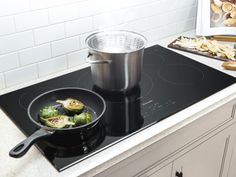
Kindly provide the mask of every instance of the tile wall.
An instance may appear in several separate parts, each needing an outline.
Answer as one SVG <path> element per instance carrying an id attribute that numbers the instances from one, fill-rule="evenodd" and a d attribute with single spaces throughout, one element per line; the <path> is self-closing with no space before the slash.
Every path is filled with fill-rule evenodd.
<path id="1" fill-rule="evenodd" d="M 85 42 L 85 38 L 90 34 L 98 30 L 111 29 L 124 29 L 136 31 L 146 36 L 151 43 L 165 37 L 191 29 L 195 27 L 197 0 L 123 0 L 19 0 L 2 0 L 0 3 L 0 90 L 11 87 L 40 78 L 75 67 L 84 63 L 87 52 Z"/>

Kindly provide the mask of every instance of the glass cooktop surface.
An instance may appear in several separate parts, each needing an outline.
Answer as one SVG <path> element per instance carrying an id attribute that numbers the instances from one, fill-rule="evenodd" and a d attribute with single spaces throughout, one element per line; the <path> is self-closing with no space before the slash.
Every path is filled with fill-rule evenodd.
<path id="1" fill-rule="evenodd" d="M 27 108 L 31 101 L 37 96 L 45 92 L 56 88 L 69 87 L 79 87 L 89 89 L 98 93 L 105 99 L 106 105 L 106 110 L 103 116 L 97 125 L 89 130 L 88 134 L 85 133 L 72 136 L 69 140 L 65 140 L 62 135 L 60 143 L 56 143 L 50 139 L 42 139 L 35 144 L 40 151 L 57 170 L 61 171 L 75 164 L 124 139 L 156 123 L 221 90 L 235 83 L 236 78 L 230 76 L 221 72 L 176 53 L 160 46 L 156 45 L 145 49 L 142 79 L 139 87 L 135 88 L 126 94 L 118 93 L 109 93 L 102 91 L 94 86 L 92 81 L 90 68 L 87 68 L 55 78 L 0 96 L 0 105 L 2 109 L 25 135 L 29 136 L 38 129 L 27 116 Z"/>

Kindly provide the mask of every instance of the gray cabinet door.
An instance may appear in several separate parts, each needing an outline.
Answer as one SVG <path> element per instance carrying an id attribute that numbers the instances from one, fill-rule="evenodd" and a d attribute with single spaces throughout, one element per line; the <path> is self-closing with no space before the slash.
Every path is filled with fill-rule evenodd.
<path id="1" fill-rule="evenodd" d="M 183 176 L 184 177 L 222 177 L 225 160 L 229 143 L 230 137 L 230 131 L 226 129 L 225 131 L 220 132 L 209 139 L 203 142 L 193 149 L 190 150 L 180 157 L 174 161 L 173 166 L 172 177 L 176 177 L 176 172 L 181 172 L 182 170 Z"/>

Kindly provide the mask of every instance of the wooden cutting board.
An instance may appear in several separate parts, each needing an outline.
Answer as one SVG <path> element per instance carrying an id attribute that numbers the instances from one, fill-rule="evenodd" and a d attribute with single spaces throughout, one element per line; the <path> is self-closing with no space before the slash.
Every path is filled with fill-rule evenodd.
<path id="1" fill-rule="evenodd" d="M 188 52 L 199 55 L 211 58 L 218 60 L 225 61 L 234 61 L 232 60 L 227 58 L 215 56 L 210 55 L 208 52 L 202 52 L 195 49 L 191 49 L 183 47 L 177 45 L 173 45 L 177 40 L 181 38 L 181 36 L 175 40 L 168 45 L 168 47 L 179 50 L 183 51 Z M 186 37 L 185 36 L 183 37 L 188 38 L 190 37 Z"/>
<path id="2" fill-rule="evenodd" d="M 234 42 L 236 42 L 236 36 L 226 36 L 218 35 L 216 36 L 212 36 L 209 38 L 215 40 L 219 41 Z"/>

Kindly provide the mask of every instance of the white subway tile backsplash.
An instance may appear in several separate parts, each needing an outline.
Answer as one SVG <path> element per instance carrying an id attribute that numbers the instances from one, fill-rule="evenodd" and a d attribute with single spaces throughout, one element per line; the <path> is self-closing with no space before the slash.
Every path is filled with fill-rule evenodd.
<path id="1" fill-rule="evenodd" d="M 105 30 L 128 30 L 130 29 L 126 26 L 124 26 L 128 24 L 119 24 L 119 25 L 108 27 L 107 27 L 103 29 L 99 29 L 103 31 L 103 30 L 107 31 Z M 135 31 L 136 31 L 136 30 L 135 29 Z"/>
<path id="2" fill-rule="evenodd" d="M 17 15 L 15 17 L 16 30 L 19 31 L 27 30 L 29 29 L 43 26 L 48 25 L 48 10 L 39 10 L 37 11 L 29 12 Z"/>
<path id="3" fill-rule="evenodd" d="M 30 0 L 30 3 L 31 9 L 36 10 L 34 9 L 39 9 L 51 7 L 57 6 L 61 5 L 68 4 L 75 2 L 84 1 L 82 0 Z"/>
<path id="4" fill-rule="evenodd" d="M 148 44 L 150 44 L 155 41 L 159 40 L 161 37 L 160 38 L 161 30 L 160 28 L 156 28 L 154 29 L 153 29 L 146 31 L 142 33 L 147 39 Z"/>
<path id="5" fill-rule="evenodd" d="M 175 7 L 178 8 L 186 7 L 190 7 L 194 5 L 196 5 L 197 1 L 198 0 L 190 0 L 192 1 L 188 0 L 181 0 L 183 1 L 175 0 L 178 2 L 175 3 Z"/>
<path id="6" fill-rule="evenodd" d="M 51 48 L 50 44 L 45 44 L 43 45 L 42 45 L 28 49 L 24 50 L 19 52 L 20 62 L 21 65 L 26 65 L 34 63 L 47 59 L 51 57 Z"/>
<path id="7" fill-rule="evenodd" d="M 123 23 L 126 18 L 124 18 L 124 12 L 122 11 L 118 11 L 120 12 L 105 13 L 94 16 L 94 29 L 102 29 L 108 27 L 117 25 Z"/>
<path id="8" fill-rule="evenodd" d="M 80 17 L 83 17 L 95 15 L 99 13 L 105 12 L 111 10 L 109 6 L 107 4 L 109 1 L 102 2 L 104 1 L 102 0 L 98 2 L 97 0 L 88 0 L 81 2 L 79 5 Z"/>
<path id="9" fill-rule="evenodd" d="M 80 17 L 83 17 L 95 15 L 100 13 L 109 12 L 113 12 L 114 10 L 118 10 L 139 5 L 142 6 L 142 4 L 147 4 L 151 2 L 161 1 L 159 0 L 123 0 L 113 1 L 103 0 L 99 0 L 99 2 L 96 0 L 88 0 L 80 3 Z"/>
<path id="10" fill-rule="evenodd" d="M 144 19 L 136 20 L 125 24 L 127 25 L 126 28 L 128 28 L 130 30 L 138 32 L 141 32 L 150 30 L 159 26 L 161 26 L 161 24 L 159 23 L 154 23 L 157 22 L 160 15 L 155 15 L 157 16 L 153 16 L 146 18 L 142 18 Z"/>
<path id="11" fill-rule="evenodd" d="M 87 57 L 88 50 L 85 41 L 88 35 L 101 30 L 115 30 L 124 29 L 139 32 L 148 38 L 149 43 L 152 43 L 167 36 L 195 28 L 197 0 L 184 0 L 180 1 L 176 0 L 121 0 L 117 1 L 101 0 L 1 0 L 0 4 L 0 89 L 8 87 L 32 80 L 41 77 L 85 63 L 85 57 Z"/>
<path id="12" fill-rule="evenodd" d="M 65 23 L 65 26 L 66 36 L 72 36 L 77 35 L 83 33 L 87 33 L 85 32 L 92 31 L 93 29 L 93 21 L 92 17 L 86 17 L 88 18 L 83 18 Z"/>
<path id="13" fill-rule="evenodd" d="M 168 14 L 172 14 L 171 18 L 173 19 L 172 22 L 176 21 L 180 21 L 181 22 L 187 20 L 185 19 L 190 19 L 195 17 L 196 15 L 196 6 L 192 6 L 194 7 L 186 7 L 176 10 L 171 13 Z"/>
<path id="14" fill-rule="evenodd" d="M 115 10 L 113 9 L 127 8 L 139 5 L 146 4 L 153 2 L 161 1 L 159 0 L 120 0 L 118 1 L 108 1 L 110 2 L 109 7 L 114 7 L 111 9 Z"/>
<path id="15" fill-rule="evenodd" d="M 176 22 L 175 18 L 172 18 L 174 14 L 170 12 L 162 14 L 156 14 L 156 15 L 145 18 L 134 20 L 128 23 L 127 22 L 125 27 L 127 28 L 127 29 L 139 32 L 145 32 L 154 29 L 154 31 L 158 28 L 162 27 L 166 25 L 168 26 L 168 25 Z"/>
<path id="16" fill-rule="evenodd" d="M 147 39 L 149 44 L 153 42 L 169 36 L 175 34 L 176 34 L 177 28 L 177 24 L 169 24 L 168 26 L 164 26 L 153 29 L 143 32 L 143 34 Z"/>
<path id="17" fill-rule="evenodd" d="M 52 50 L 52 56 L 56 56 L 65 54 L 71 52 L 75 51 L 79 49 L 80 49 L 80 42 L 78 37 L 76 36 L 77 37 L 73 37 L 57 41 L 51 43 L 53 44 L 51 44 Z"/>
<path id="18" fill-rule="evenodd" d="M 183 1 L 185 0 L 178 1 L 180 0 L 172 0 L 171 2 L 167 0 L 162 0 L 161 3 L 161 8 L 165 11 L 172 11 L 178 9 L 182 7 L 182 3 L 183 5 L 184 3 Z"/>
<path id="19" fill-rule="evenodd" d="M 176 33 L 181 33 L 181 32 L 189 30 L 195 28 L 196 23 L 195 25 L 196 19 L 194 18 L 189 20 L 188 20 L 180 22 L 181 23 L 178 23 L 176 31 Z"/>
<path id="20" fill-rule="evenodd" d="M 71 20 L 75 19 L 79 17 L 79 5 L 77 4 L 69 4 L 71 5 L 61 6 L 49 9 L 49 15 L 50 23 L 55 23 Z"/>
<path id="21" fill-rule="evenodd" d="M 49 25 L 51 26 L 41 28 L 34 30 L 35 42 L 36 44 L 40 44 L 56 40 L 64 38 L 65 36 L 64 24 L 59 24 L 55 25 Z"/>
<path id="22" fill-rule="evenodd" d="M 84 64 L 85 62 L 85 58 L 86 58 L 88 54 L 88 50 L 86 49 L 84 49 L 82 50 L 68 54 L 67 59 L 68 57 L 68 66 L 69 68 L 80 65 L 80 64 Z"/>
<path id="23" fill-rule="evenodd" d="M 5 87 L 4 75 L 2 74 L 0 74 L 0 89 L 4 89 Z"/>
<path id="24" fill-rule="evenodd" d="M 14 33 L 15 31 L 15 29 L 14 20 L 12 16 L 7 16 L 9 17 L 0 17 L 0 36 L 2 35 L 11 34 L 9 33 Z"/>
<path id="25" fill-rule="evenodd" d="M 122 8 L 125 8 L 130 6 L 130 3 L 132 3 L 131 0 L 124 0 L 114 1 L 110 1 L 102 0 L 100 4 L 101 6 L 102 4 L 105 12 L 107 11 L 107 12 L 109 11 L 118 10 Z"/>
<path id="26" fill-rule="evenodd" d="M 197 15 L 197 6 L 193 6 L 189 8 L 189 7 L 186 8 L 185 6 L 185 9 L 189 9 L 188 14 L 188 16 L 186 17 L 191 18 L 195 18 Z M 186 19 L 186 18 L 185 17 L 185 19 Z"/>
<path id="27" fill-rule="evenodd" d="M 177 26 L 179 24 L 174 23 L 176 24 L 170 24 L 166 26 L 161 27 L 160 29 L 160 33 L 159 34 L 160 38 L 164 38 L 174 34 L 176 34 Z"/>
<path id="28" fill-rule="evenodd" d="M 15 68 L 19 66 L 19 62 L 18 55 L 17 53 L 13 53 L 5 55 L 0 55 L 0 72 L 4 72 Z"/>
<path id="29" fill-rule="evenodd" d="M 57 57 L 47 61 L 39 63 L 38 66 L 39 77 L 46 76 L 54 73 L 60 71 L 65 70 L 67 67 L 67 60 L 66 56 L 59 56 L 61 57 Z"/>
<path id="30" fill-rule="evenodd" d="M 37 78 L 38 74 L 37 73 L 37 66 L 35 65 L 31 65 L 27 66 L 13 70 L 10 71 L 5 73 L 6 86 L 9 87 L 22 83 L 30 81 Z"/>
<path id="31" fill-rule="evenodd" d="M 29 0 L 1 0 L 0 3 L 0 16 L 4 16 L 18 13 L 26 11 L 30 9 Z"/>
<path id="32" fill-rule="evenodd" d="M 130 8 L 126 13 L 125 16 L 130 18 L 126 18 L 129 19 L 125 21 L 129 21 L 143 18 L 152 16 L 156 14 L 160 14 L 167 11 L 168 10 L 164 10 L 160 8 L 161 3 L 159 1 L 145 5 L 138 6 Z"/>
<path id="33" fill-rule="evenodd" d="M 33 34 L 32 31 L 25 31 L 27 32 L 16 33 L 11 35 L 3 36 L 5 37 L 0 37 L 0 54 L 14 51 L 29 47 L 32 47 L 34 44 Z"/>

